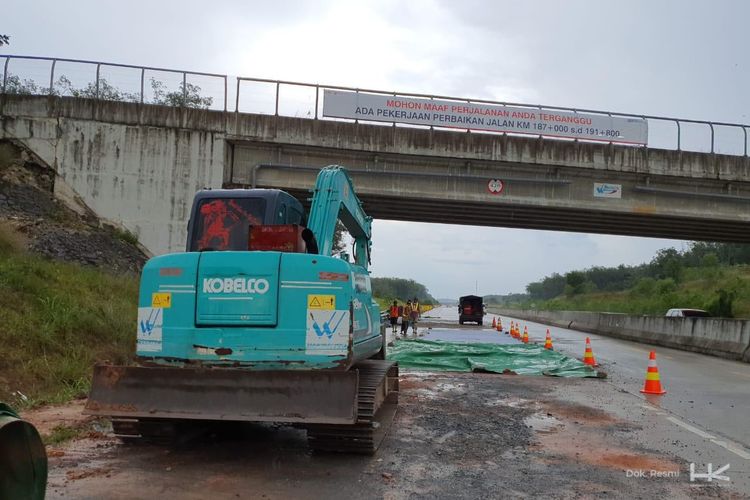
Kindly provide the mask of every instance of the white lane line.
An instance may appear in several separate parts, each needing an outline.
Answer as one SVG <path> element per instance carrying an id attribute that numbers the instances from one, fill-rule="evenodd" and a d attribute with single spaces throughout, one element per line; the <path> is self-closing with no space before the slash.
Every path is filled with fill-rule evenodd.
<path id="1" fill-rule="evenodd" d="M 711 435 L 674 417 L 671 416 L 666 419 L 677 425 L 703 438 L 708 440 L 717 445 L 722 447 L 740 457 L 746 460 L 750 460 L 750 454 L 741 447 L 733 443 L 718 439 Z"/>
<path id="2" fill-rule="evenodd" d="M 666 413 L 658 408 L 648 405 L 641 405 L 642 407 L 651 411 L 653 411 L 658 415 L 666 415 Z"/>
<path id="3" fill-rule="evenodd" d="M 705 439 L 711 440 L 716 439 L 711 435 L 706 433 L 701 430 L 682 421 L 674 417 L 670 416 L 666 419 L 685 429 Z"/>
<path id="4" fill-rule="evenodd" d="M 722 447 L 746 460 L 750 460 L 750 454 L 742 449 L 738 446 L 730 442 L 720 440 L 712 439 L 711 441 L 716 444 Z"/>

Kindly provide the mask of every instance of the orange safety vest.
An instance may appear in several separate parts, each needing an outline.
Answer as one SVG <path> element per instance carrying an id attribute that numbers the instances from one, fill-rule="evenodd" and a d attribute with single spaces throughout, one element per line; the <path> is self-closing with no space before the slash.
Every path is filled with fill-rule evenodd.
<path id="1" fill-rule="evenodd" d="M 410 317 L 412 310 L 413 310 L 411 305 L 409 304 L 403 307 L 403 318 L 408 319 L 406 320 L 410 319 Z"/>
<path id="2" fill-rule="evenodd" d="M 391 306 L 390 309 L 390 317 L 392 318 L 396 318 L 399 316 L 398 309 L 399 309 L 398 306 Z"/>

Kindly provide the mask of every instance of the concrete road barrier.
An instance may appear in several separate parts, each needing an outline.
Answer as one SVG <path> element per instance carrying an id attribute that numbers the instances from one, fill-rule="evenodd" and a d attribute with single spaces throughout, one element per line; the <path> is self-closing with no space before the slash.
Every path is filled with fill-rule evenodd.
<path id="1" fill-rule="evenodd" d="M 498 308 L 491 308 L 491 312 L 535 322 L 646 343 L 708 354 L 724 358 L 750 362 L 750 321 L 718 318 L 688 318 L 575 311 L 518 310 Z"/>

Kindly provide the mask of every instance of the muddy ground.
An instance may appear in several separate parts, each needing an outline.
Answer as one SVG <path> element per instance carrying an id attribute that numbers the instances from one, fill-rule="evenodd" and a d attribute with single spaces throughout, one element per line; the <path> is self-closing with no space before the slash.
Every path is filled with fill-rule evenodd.
<path id="1" fill-rule="evenodd" d="M 95 432 L 51 450 L 48 498 L 311 498 L 461 499 L 490 498 L 653 498 L 742 497 L 738 492 L 722 486 L 690 483 L 686 476 L 687 464 L 670 452 L 664 431 L 650 422 L 650 413 L 639 408 L 640 400 L 631 395 L 615 391 L 603 380 L 481 374 L 433 373 L 402 373 L 400 405 L 393 428 L 375 457 L 310 453 L 302 429 L 254 425 L 220 429 L 212 435 L 169 446 L 121 444 L 109 435 Z M 676 477 L 628 478 L 627 470 L 653 470 Z M 32 413 L 26 417 L 43 426 L 50 413 L 46 417 Z"/>

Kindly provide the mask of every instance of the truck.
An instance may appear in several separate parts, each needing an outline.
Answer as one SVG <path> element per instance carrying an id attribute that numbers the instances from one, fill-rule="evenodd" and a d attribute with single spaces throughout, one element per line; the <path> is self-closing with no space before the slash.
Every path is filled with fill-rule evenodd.
<path id="1" fill-rule="evenodd" d="M 483 319 L 485 312 L 484 310 L 483 297 L 472 295 L 459 297 L 458 314 L 459 312 L 459 324 L 463 325 L 466 322 L 474 322 L 481 326 L 483 323 Z"/>
<path id="2" fill-rule="evenodd" d="M 116 435 L 125 440 L 163 440 L 181 436 L 196 421 L 273 422 L 304 427 L 313 450 L 374 454 L 390 426 L 398 403 L 398 364 L 386 360 L 386 338 L 377 303 L 373 299 L 369 271 L 371 256 L 371 218 L 365 214 L 346 169 L 333 165 L 320 170 L 313 191 L 308 219 L 300 201 L 283 191 L 274 189 L 238 189 L 202 190 L 195 195 L 188 227 L 186 251 L 150 258 L 142 271 L 137 315 L 136 362 L 129 365 L 98 364 L 95 368 L 85 413 L 110 418 Z M 334 256 L 334 235 L 339 219 L 353 239 L 352 253 Z"/>

